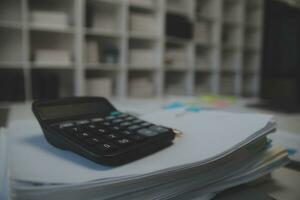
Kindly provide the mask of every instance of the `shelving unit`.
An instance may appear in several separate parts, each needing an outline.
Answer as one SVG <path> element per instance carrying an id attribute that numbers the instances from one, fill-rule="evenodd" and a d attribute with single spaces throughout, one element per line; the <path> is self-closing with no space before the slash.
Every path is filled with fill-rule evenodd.
<path id="1" fill-rule="evenodd" d="M 157 97 L 165 95 L 197 95 L 209 93 L 220 95 L 251 96 L 257 96 L 259 89 L 259 77 L 261 54 L 261 36 L 262 32 L 263 0 L 149 0 L 145 1 L 135 0 L 47 0 L 42 2 L 38 0 L 0 0 L 0 71 L 3 83 L 0 90 L 8 91 L 3 77 L 17 78 L 16 85 L 9 93 L 20 94 L 14 98 L 0 98 L 0 101 L 22 101 L 45 97 L 54 97 L 92 95 L 101 94 L 117 98 L 136 97 Z M 171 13 L 184 16 L 193 24 L 193 39 L 185 39 L 167 36 L 165 32 L 166 18 L 166 13 Z M 35 85 L 54 85 L 54 91 L 44 92 Z M 59 59 L 50 59 L 55 57 L 55 50 L 60 54 Z"/>

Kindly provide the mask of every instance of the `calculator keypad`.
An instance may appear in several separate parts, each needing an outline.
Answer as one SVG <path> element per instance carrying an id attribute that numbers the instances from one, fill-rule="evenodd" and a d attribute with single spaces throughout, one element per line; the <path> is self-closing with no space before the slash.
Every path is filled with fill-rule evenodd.
<path id="1" fill-rule="evenodd" d="M 121 151 L 125 148 L 128 148 L 137 145 L 146 141 L 150 138 L 157 136 L 157 135 L 166 133 L 170 131 L 170 129 L 155 125 L 147 122 L 125 113 L 114 111 L 109 115 L 105 117 L 97 118 L 85 119 L 69 122 L 64 122 L 58 125 L 60 131 L 67 135 L 81 144 L 95 151 L 103 154 Z"/>

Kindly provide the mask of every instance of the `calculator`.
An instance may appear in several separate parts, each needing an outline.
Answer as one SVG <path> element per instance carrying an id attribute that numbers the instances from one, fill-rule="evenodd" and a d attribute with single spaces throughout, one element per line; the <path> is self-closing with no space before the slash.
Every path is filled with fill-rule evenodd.
<path id="1" fill-rule="evenodd" d="M 99 164 L 114 166 L 121 165 L 138 159 L 158 151 L 171 145 L 175 137 L 176 130 L 148 122 L 130 114 L 118 111 L 108 100 L 102 97 L 73 97 L 71 98 L 65 98 L 54 100 L 38 100 L 33 102 L 32 106 L 32 110 L 38 120 L 47 141 L 54 146 L 64 150 L 69 150 Z"/>

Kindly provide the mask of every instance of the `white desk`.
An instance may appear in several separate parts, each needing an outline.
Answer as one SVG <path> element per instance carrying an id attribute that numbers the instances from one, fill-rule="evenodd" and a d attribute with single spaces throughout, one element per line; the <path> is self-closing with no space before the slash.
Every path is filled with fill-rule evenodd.
<path id="1" fill-rule="evenodd" d="M 285 168 L 283 168 L 275 171 L 272 175 L 272 180 L 254 187 L 260 191 L 264 191 L 278 200 L 300 200 L 300 192 L 299 188 L 300 184 L 300 171 L 297 171 Z M 274 115 L 278 124 L 278 128 L 282 130 L 289 131 L 300 135 L 300 114 L 294 115 L 283 114 L 267 111 L 245 107 L 245 105 L 250 101 L 240 100 L 235 103 L 235 104 L 228 107 L 224 110 L 236 111 L 241 112 L 259 112 L 268 113 Z M 124 101 L 117 100 L 113 101 L 117 108 L 123 111 L 129 111 L 138 113 L 149 112 L 160 109 L 162 105 L 169 103 L 175 100 L 187 100 L 187 98 L 178 98 L 159 99 L 147 100 L 122 100 Z M 9 121 L 23 119 L 34 118 L 34 117 L 31 111 L 31 103 L 25 104 L 17 104 L 11 107 L 11 111 L 9 117 Z"/>

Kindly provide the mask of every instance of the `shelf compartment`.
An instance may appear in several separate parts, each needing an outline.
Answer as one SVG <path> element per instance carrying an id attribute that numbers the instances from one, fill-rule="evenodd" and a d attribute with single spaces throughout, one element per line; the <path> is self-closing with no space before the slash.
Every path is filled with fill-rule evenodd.
<path id="1" fill-rule="evenodd" d="M 244 74 L 243 77 L 243 81 L 242 79 L 243 83 L 242 94 L 244 97 L 251 97 L 255 96 L 255 83 L 254 85 L 255 81 L 255 75 L 253 74 Z"/>
<path id="2" fill-rule="evenodd" d="M 188 51 L 188 47 L 184 45 L 185 46 L 179 45 L 177 45 L 171 44 L 170 43 L 166 45 L 165 52 L 165 58 L 164 58 L 166 69 L 186 69 L 186 70 L 191 67 L 191 65 L 188 58 L 189 56 Z"/>
<path id="3" fill-rule="evenodd" d="M 33 28 L 38 28 L 44 30 L 67 30 L 75 24 L 74 16 L 74 12 L 75 8 L 74 1 L 70 0 L 66 0 L 62 1 L 58 0 L 46 0 L 42 1 L 36 0 L 29 0 L 29 17 L 30 23 Z"/>
<path id="4" fill-rule="evenodd" d="M 239 27 L 233 26 L 224 25 L 223 27 L 222 36 L 222 48 L 226 50 L 227 49 L 232 50 L 230 49 L 236 48 L 240 48 L 241 46 L 241 36 L 242 38 L 241 30 Z"/>
<path id="5" fill-rule="evenodd" d="M 39 32 L 31 32 L 30 36 L 31 48 L 30 56 L 30 60 L 34 66 L 41 66 L 52 67 L 56 68 L 57 67 L 61 67 L 72 66 L 75 60 L 74 59 L 73 44 L 74 46 L 74 37 L 71 35 L 61 33 Z"/>
<path id="6" fill-rule="evenodd" d="M 212 37 L 211 39 L 212 33 L 212 24 L 204 21 L 199 21 L 195 23 L 194 32 L 194 39 L 197 43 L 198 44 L 208 45 L 212 43 Z"/>
<path id="7" fill-rule="evenodd" d="M 245 48 L 250 49 L 260 49 L 261 45 L 261 41 L 260 38 L 261 34 L 260 30 L 256 29 L 247 29 L 245 33 L 245 40 L 244 42 Z"/>
<path id="8" fill-rule="evenodd" d="M 246 73 L 257 73 L 260 65 L 260 56 L 257 54 L 244 54 L 244 66 L 243 71 Z"/>
<path id="9" fill-rule="evenodd" d="M 118 72 L 112 71 L 106 71 L 92 70 L 88 70 L 86 73 L 86 87 L 87 95 L 92 96 L 102 96 L 108 98 L 115 97 L 116 95 L 116 89 L 118 77 Z"/>
<path id="10" fill-rule="evenodd" d="M 196 72 L 195 75 L 195 86 L 194 91 L 195 95 L 203 95 L 211 93 L 212 89 L 212 74 L 210 73 Z"/>
<path id="11" fill-rule="evenodd" d="M 31 74 L 32 91 L 32 95 L 33 99 L 53 99 L 57 98 L 73 96 L 73 90 L 74 92 L 73 83 L 73 71 L 66 70 L 44 69 L 32 69 Z"/>
<path id="12" fill-rule="evenodd" d="M 168 95 L 186 95 L 188 94 L 187 81 L 187 72 L 175 71 L 168 71 L 166 72 L 165 73 L 165 94 Z"/>
<path id="13" fill-rule="evenodd" d="M 224 0 L 223 5 L 223 17 L 224 23 L 231 24 L 241 24 L 243 23 L 242 19 L 243 13 L 243 6 L 242 1 L 238 0 Z"/>
<path id="14" fill-rule="evenodd" d="M 21 6 L 22 1 L 18 0 L 1 0 L 0 3 L 0 23 L 1 21 L 0 25 L 9 24 L 21 24 L 22 22 L 22 4 Z"/>
<path id="15" fill-rule="evenodd" d="M 228 72 L 232 71 L 236 71 L 240 68 L 239 63 L 239 54 L 237 52 L 233 51 L 224 51 L 222 55 L 222 62 L 221 71 L 228 71 Z"/>
<path id="16" fill-rule="evenodd" d="M 108 3 L 105 1 L 98 1 L 97 4 L 90 2 L 88 2 L 86 8 L 85 27 L 97 30 L 100 30 L 104 32 L 121 32 L 122 28 L 122 23 L 121 25 L 122 19 L 122 13 L 121 6 L 116 6 L 113 4 Z"/>
<path id="17" fill-rule="evenodd" d="M 253 6 L 250 1 L 246 1 L 245 18 L 245 22 L 246 26 L 251 27 L 262 27 L 263 17 L 263 6 L 258 6 L 253 8 Z M 250 4 L 250 9 L 249 7 Z"/>
<path id="18" fill-rule="evenodd" d="M 25 97 L 24 78 L 24 74 L 23 69 L 0 69 L 0 92 L 1 90 L 0 98 L 0 102 L 14 102 L 25 101 Z"/>
<path id="19" fill-rule="evenodd" d="M 93 36 L 87 36 L 85 42 L 85 48 L 84 52 L 85 54 L 84 61 L 85 63 L 89 63 L 113 65 L 119 65 L 121 61 L 121 40 L 118 38 L 103 37 Z"/>
<path id="20" fill-rule="evenodd" d="M 220 90 L 220 94 L 223 95 L 227 95 L 231 96 L 235 95 L 235 74 L 233 73 L 225 72 L 227 73 L 222 73 L 220 79 L 220 87 L 219 85 Z"/>
<path id="21" fill-rule="evenodd" d="M 1 29 L 0 27 L 0 62 L 3 63 L 21 63 L 24 61 L 23 56 L 24 58 L 23 52 L 22 33 L 21 31 L 17 31 L 10 29 Z"/>
<path id="22" fill-rule="evenodd" d="M 217 11 L 218 6 L 217 4 L 221 2 L 218 0 L 199 0 L 197 1 L 196 2 L 196 19 L 199 21 L 214 22 L 217 18 L 218 9 Z"/>
<path id="23" fill-rule="evenodd" d="M 212 50 L 208 48 L 198 47 L 196 49 L 196 63 L 195 70 L 200 71 L 212 71 L 212 61 L 213 57 L 212 54 Z"/>
<path id="24" fill-rule="evenodd" d="M 129 31 L 133 33 L 139 33 L 147 35 L 158 35 L 159 33 L 158 25 L 158 21 L 156 13 L 149 13 L 139 12 L 132 10 L 130 10 L 128 22 L 129 26 Z"/>
<path id="25" fill-rule="evenodd" d="M 128 60 L 129 66 L 137 66 L 142 68 L 144 67 L 146 68 L 160 66 L 159 60 L 158 57 L 159 56 L 156 50 L 157 50 L 158 46 L 158 43 L 150 41 L 132 39 L 129 41 L 129 45 Z"/>
<path id="26" fill-rule="evenodd" d="M 154 96 L 155 94 L 155 88 L 154 77 L 155 73 L 154 72 L 144 71 L 134 71 L 130 70 L 129 72 L 128 79 L 128 93 L 129 97 L 136 98 L 149 98 Z"/>

